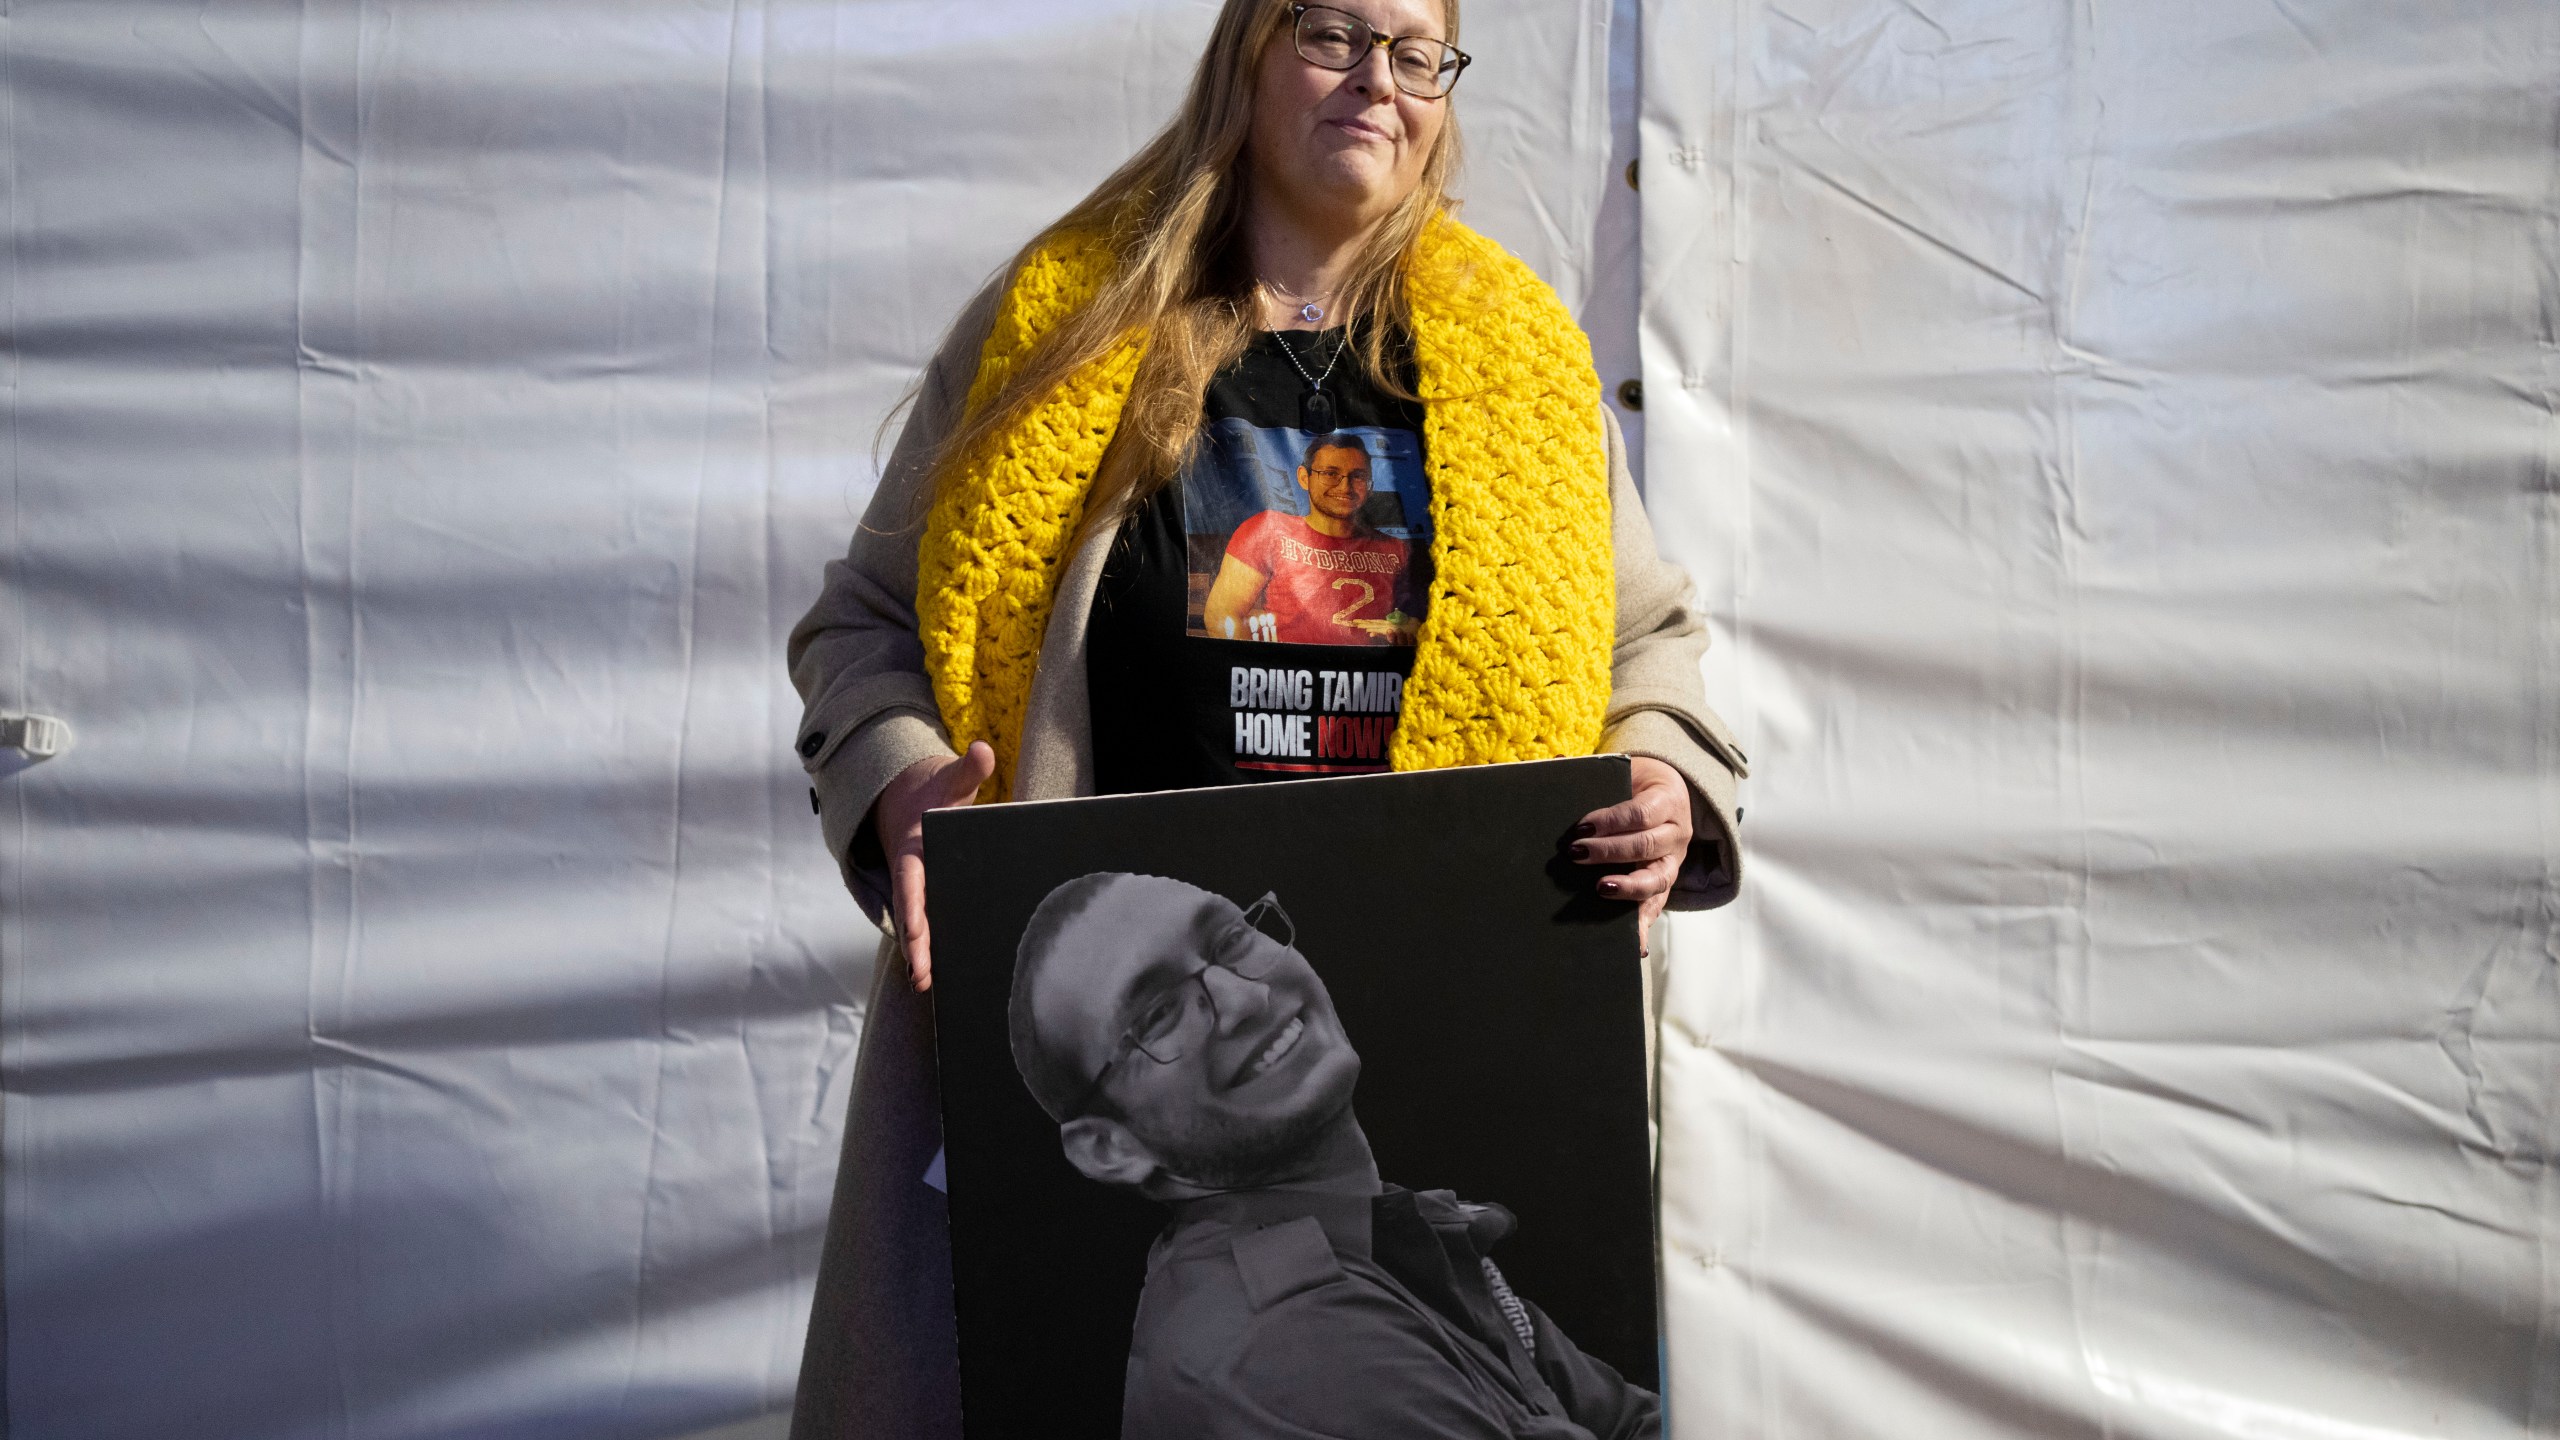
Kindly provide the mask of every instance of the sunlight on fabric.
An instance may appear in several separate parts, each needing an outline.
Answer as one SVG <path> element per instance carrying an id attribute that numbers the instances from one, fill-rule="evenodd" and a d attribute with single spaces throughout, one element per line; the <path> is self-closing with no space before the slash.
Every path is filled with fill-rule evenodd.
<path id="1" fill-rule="evenodd" d="M 2200 1425 L 2210 1432 L 2243 1440 L 2429 1440 L 2434 1432 L 2372 1426 L 2203 1387 L 2173 1377 L 2119 1372 L 2101 1368 L 2092 1371 L 2092 1382 L 2107 1398 L 2141 1409 L 2151 1409 Z"/>

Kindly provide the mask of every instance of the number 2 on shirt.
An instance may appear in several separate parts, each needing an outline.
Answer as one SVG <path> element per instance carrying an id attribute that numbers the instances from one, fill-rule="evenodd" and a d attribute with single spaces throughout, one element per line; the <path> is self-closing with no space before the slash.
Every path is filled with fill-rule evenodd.
<path id="1" fill-rule="evenodd" d="M 1375 587 L 1366 581 L 1348 577 L 1334 579 L 1331 587 L 1338 592 L 1347 587 L 1356 587 L 1360 593 L 1358 598 L 1335 613 L 1331 618 L 1331 624 L 1350 626 L 1356 613 L 1371 603 L 1375 596 Z"/>

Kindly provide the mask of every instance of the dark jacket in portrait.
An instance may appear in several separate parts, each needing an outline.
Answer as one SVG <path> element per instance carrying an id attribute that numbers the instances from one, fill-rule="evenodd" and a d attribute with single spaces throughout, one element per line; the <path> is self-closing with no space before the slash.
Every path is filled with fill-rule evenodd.
<path id="1" fill-rule="evenodd" d="M 1659 1400 L 1577 1348 L 1542 1312 L 1513 1295 L 1484 1255 L 1513 1225 L 1499 1207 L 1464 1205 L 1447 1191 L 1413 1192 L 1389 1185 L 1375 1198 L 1281 1190 L 1233 1192 L 1184 1203 L 1154 1249 L 1132 1339 L 1123 1410 L 1123 1440 L 1659 1440 Z"/>

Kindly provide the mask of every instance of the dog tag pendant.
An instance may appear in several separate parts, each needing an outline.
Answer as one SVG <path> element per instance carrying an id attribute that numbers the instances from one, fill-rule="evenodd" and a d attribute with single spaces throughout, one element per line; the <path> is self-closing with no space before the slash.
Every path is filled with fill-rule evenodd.
<path id="1" fill-rule="evenodd" d="M 1320 390 L 1311 390 L 1303 395 L 1301 403 L 1302 429 L 1308 433 L 1320 435 L 1330 433 L 1335 429 L 1335 412 L 1332 397 Z"/>

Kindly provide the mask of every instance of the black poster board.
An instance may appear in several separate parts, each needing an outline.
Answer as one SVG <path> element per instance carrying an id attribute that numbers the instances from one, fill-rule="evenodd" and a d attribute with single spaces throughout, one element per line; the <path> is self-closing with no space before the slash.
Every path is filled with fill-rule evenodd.
<path id="1" fill-rule="evenodd" d="M 1007 1032 L 1017 950 L 1035 908 L 1061 884 L 1103 871 L 1173 878 L 1244 907 L 1275 893 L 1359 1058 L 1353 1107 L 1386 1182 L 1506 1206 L 1519 1225 L 1492 1253 L 1512 1289 L 1631 1385 L 1658 1391 L 1658 1328 L 1640 963 L 1634 906 L 1593 896 L 1594 869 L 1568 864 L 1561 850 L 1581 816 L 1629 796 L 1626 758 L 1599 756 L 1506 766 L 939 811 L 927 816 L 935 1004 L 966 1433 L 974 1440 L 1108 1440 L 1119 1435 L 1124 1377 L 1151 1244 L 1167 1228 L 1168 1206 L 1082 1175 L 1062 1153 L 1061 1128 L 1028 1089 Z"/>

